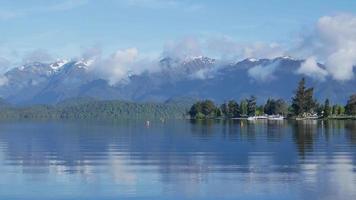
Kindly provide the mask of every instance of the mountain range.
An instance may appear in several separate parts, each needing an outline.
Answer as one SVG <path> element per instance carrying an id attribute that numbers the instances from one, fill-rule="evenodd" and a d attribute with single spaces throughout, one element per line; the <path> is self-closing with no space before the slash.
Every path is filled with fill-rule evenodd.
<path id="1" fill-rule="evenodd" d="M 99 77 L 92 68 L 96 61 L 83 59 L 73 60 L 61 60 L 51 63 L 32 62 L 12 69 L 3 74 L 2 80 L 6 80 L 0 87 L 0 96 L 8 102 L 15 104 L 53 104 L 69 99 L 87 97 L 103 100 L 121 99 L 126 101 L 145 102 L 164 102 L 168 100 L 190 98 L 203 99 L 207 98 L 218 102 L 222 102 L 231 99 L 240 100 L 254 94 L 260 103 L 270 97 L 290 100 L 298 81 L 304 76 L 307 80 L 308 86 L 314 86 L 316 98 L 323 101 L 326 97 L 335 103 L 345 103 L 347 98 L 356 91 L 356 82 L 355 78 L 349 81 L 339 82 L 328 77 L 324 80 L 317 80 L 296 72 L 305 60 L 288 57 L 280 57 L 272 59 L 255 59 L 251 58 L 236 62 L 226 62 L 202 56 L 182 59 L 167 57 L 163 58 L 157 62 L 158 70 L 144 72 L 136 74 L 129 73 L 119 82 L 113 85 L 103 77 Z M 325 68 L 320 62 L 318 67 Z"/>

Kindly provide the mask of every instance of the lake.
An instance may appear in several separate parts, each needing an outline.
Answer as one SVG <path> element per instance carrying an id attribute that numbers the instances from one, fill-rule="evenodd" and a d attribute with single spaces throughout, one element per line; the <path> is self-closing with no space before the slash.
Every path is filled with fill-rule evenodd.
<path id="1" fill-rule="evenodd" d="M 356 199 L 356 121 L 258 121 L 254 122 L 242 121 L 192 121 L 182 120 L 162 122 L 151 121 L 150 126 L 146 126 L 144 121 L 134 121 L 106 122 L 0 122 L 0 199 L 13 200 L 25 200 L 29 199 L 42 200 L 63 199 L 67 200 L 144 199 L 165 199 L 170 200 L 193 199 L 274 199 Z"/>

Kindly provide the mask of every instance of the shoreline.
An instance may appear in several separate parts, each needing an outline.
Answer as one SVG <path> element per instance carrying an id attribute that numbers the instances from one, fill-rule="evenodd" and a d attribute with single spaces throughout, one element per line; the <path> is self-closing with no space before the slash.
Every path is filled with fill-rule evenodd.
<path id="1" fill-rule="evenodd" d="M 285 120 L 302 121 L 321 120 L 325 121 L 330 120 L 356 120 L 356 116 L 335 116 L 324 118 L 302 118 L 296 119 L 299 118 L 294 116 L 292 117 L 287 117 L 281 120 L 267 119 L 260 119 L 248 120 L 248 118 L 246 117 L 227 118 L 222 117 L 214 118 L 199 118 L 193 119 L 195 118 L 189 118 L 192 120 L 237 120 L 256 121 L 281 121 Z"/>

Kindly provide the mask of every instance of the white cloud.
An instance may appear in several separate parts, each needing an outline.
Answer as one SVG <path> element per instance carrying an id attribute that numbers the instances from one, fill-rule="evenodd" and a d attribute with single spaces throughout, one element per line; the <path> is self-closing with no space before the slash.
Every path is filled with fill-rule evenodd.
<path id="1" fill-rule="evenodd" d="M 152 72 L 156 69 L 152 64 L 154 62 L 144 57 L 139 56 L 139 51 L 135 48 L 128 48 L 130 49 L 119 50 L 109 56 L 105 58 L 97 57 L 90 69 L 94 73 L 101 78 L 107 80 L 110 85 L 114 85 L 118 83 L 123 83 L 127 82 L 130 75 L 138 75 L 146 71 Z M 158 64 L 155 62 L 155 66 Z"/>
<path id="2" fill-rule="evenodd" d="M 315 58 L 316 57 L 310 57 L 304 61 L 301 65 L 299 69 L 298 67 L 297 73 L 306 75 L 318 80 L 324 81 L 328 73 L 327 71 L 319 66 Z"/>
<path id="3" fill-rule="evenodd" d="M 306 52 L 308 56 L 315 56 L 320 61 L 325 62 L 326 69 L 335 80 L 345 81 L 354 78 L 354 70 L 356 63 L 356 16 L 349 14 L 340 14 L 333 16 L 325 16 L 318 19 L 314 32 L 302 38 L 302 43 L 297 50 L 302 52 Z"/>
<path id="4" fill-rule="evenodd" d="M 263 82 L 272 80 L 275 78 L 274 73 L 278 67 L 279 63 L 278 61 L 277 61 L 265 66 L 261 65 L 258 65 L 253 67 L 248 70 L 248 74 L 249 76 L 257 81 Z"/>
<path id="5" fill-rule="evenodd" d="M 100 58 L 102 54 L 102 49 L 98 46 L 92 46 L 94 47 L 86 48 L 84 49 L 82 53 L 81 58 L 85 59 L 83 60 L 88 60 L 93 59 L 91 60 L 96 60 Z"/>
<path id="6" fill-rule="evenodd" d="M 193 57 L 200 56 L 203 54 L 201 45 L 200 41 L 193 37 L 187 37 L 183 39 L 178 41 L 171 41 L 166 44 L 163 51 L 163 56 L 165 57 L 169 57 L 177 59 L 185 59 L 189 57 Z"/>
<path id="7" fill-rule="evenodd" d="M 277 43 L 268 43 L 256 42 L 248 44 L 235 42 L 234 40 L 226 36 L 222 36 L 224 37 L 220 37 L 212 38 L 208 39 L 206 43 L 207 48 L 211 53 L 220 57 L 223 59 L 233 59 L 256 58 L 274 58 L 279 57 L 285 55 L 285 51 L 281 45 Z"/>

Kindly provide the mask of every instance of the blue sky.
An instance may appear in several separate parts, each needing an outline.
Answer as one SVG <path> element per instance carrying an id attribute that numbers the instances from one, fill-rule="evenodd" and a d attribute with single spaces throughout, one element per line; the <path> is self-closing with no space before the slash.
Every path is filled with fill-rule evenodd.
<path id="1" fill-rule="evenodd" d="M 251 43 L 256 42 L 274 42 L 289 46 L 304 30 L 311 29 L 319 18 L 326 15 L 335 15 L 339 13 L 356 13 L 356 1 L 350 0 L 307 0 L 303 1 L 271 0 L 267 1 L 257 0 L 226 0 L 222 1 L 214 0 L 102 0 L 29 0 L 25 1 L 15 0 L 1 0 L 0 17 L 0 57 L 18 58 L 33 50 L 40 49 L 47 51 L 54 56 L 67 57 L 72 57 L 80 54 L 83 49 L 94 46 L 100 47 L 103 52 L 109 53 L 116 50 L 134 47 L 147 54 L 161 52 L 167 42 L 187 37 L 193 37 L 201 39 L 216 37 L 227 37 L 237 42 Z"/>

